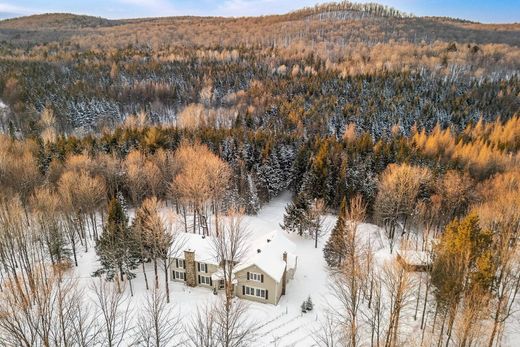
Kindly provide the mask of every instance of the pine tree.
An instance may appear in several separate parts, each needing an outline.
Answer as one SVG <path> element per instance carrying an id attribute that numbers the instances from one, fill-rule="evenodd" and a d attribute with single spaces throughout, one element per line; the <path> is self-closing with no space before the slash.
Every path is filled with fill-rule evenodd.
<path id="1" fill-rule="evenodd" d="M 246 195 L 247 200 L 245 201 L 246 205 L 246 210 L 248 214 L 255 214 L 259 211 L 260 207 L 260 202 L 257 191 L 256 185 L 251 174 L 248 174 L 247 177 L 247 197 Z"/>
<path id="2" fill-rule="evenodd" d="M 116 198 L 118 203 L 121 207 L 123 211 L 123 212 L 126 216 L 128 212 L 128 205 L 124 196 L 122 192 L 119 190 L 116 195 Z"/>
<path id="3" fill-rule="evenodd" d="M 140 259 L 139 254 L 139 247 L 138 243 L 135 239 L 132 229 L 128 227 L 128 219 L 118 199 L 113 198 L 109 204 L 107 221 L 102 234 L 96 245 L 96 250 L 102 267 L 94 272 L 94 276 L 99 276 L 104 275 L 108 281 L 113 281 L 119 273 L 119 279 L 117 282 L 119 285 L 119 280 L 123 281 L 125 277 L 130 280 L 136 276 L 132 271 L 137 268 Z"/>
<path id="4" fill-rule="evenodd" d="M 335 226 L 331 233 L 331 234 L 323 249 L 325 259 L 329 267 L 337 267 L 341 266 L 345 253 L 346 246 L 345 243 L 346 217 L 347 212 L 346 207 L 346 200 L 344 197 L 341 203 L 339 216 Z"/>
<path id="5" fill-rule="evenodd" d="M 297 232 L 301 236 L 311 227 L 310 212 L 310 204 L 307 195 L 304 193 L 300 193 L 295 197 L 291 203 L 286 206 L 285 211 L 284 218 L 284 222 L 282 226 L 281 225 L 282 229 L 291 232 Z"/>
<path id="6" fill-rule="evenodd" d="M 310 296 L 309 296 L 306 301 L 305 304 L 307 312 L 308 311 L 312 311 L 314 306 L 314 305 Z"/>

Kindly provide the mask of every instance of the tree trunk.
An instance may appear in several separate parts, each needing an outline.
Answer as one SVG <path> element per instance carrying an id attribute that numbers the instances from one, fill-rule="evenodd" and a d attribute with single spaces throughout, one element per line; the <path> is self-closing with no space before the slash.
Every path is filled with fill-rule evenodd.
<path id="1" fill-rule="evenodd" d="M 154 268 L 155 282 L 155 288 L 158 289 L 159 287 L 158 269 L 157 262 L 157 257 L 154 256 L 154 261 L 153 259 L 154 264 Z"/>
<path id="2" fill-rule="evenodd" d="M 493 347 L 494 342 L 496 334 L 498 329 L 499 321 L 499 317 L 502 304 L 502 298 L 500 298 L 498 302 L 498 304 L 494 317 L 493 323 L 493 327 L 490 338 L 489 337 L 488 347 Z"/>
<path id="3" fill-rule="evenodd" d="M 148 280 L 147 279 L 147 275 L 145 269 L 144 261 L 142 261 L 142 269 L 145 282 L 146 288 L 146 290 L 149 290 Z"/>
<path id="4" fill-rule="evenodd" d="M 168 269 L 169 267 L 167 262 L 169 258 L 165 258 L 163 259 L 164 263 L 165 282 L 165 290 L 167 303 L 170 303 L 170 299 L 169 284 L 169 273 Z"/>
<path id="5" fill-rule="evenodd" d="M 437 346 L 440 347 L 442 344 L 444 331 L 445 323 L 448 313 L 446 312 L 443 316 L 441 327 L 439 334 L 439 338 Z"/>
<path id="6" fill-rule="evenodd" d="M 76 268 L 77 266 L 78 268 L 78 263 L 77 259 L 76 248 L 75 238 L 73 237 L 72 236 L 71 240 L 73 256 Z"/>
<path id="7" fill-rule="evenodd" d="M 456 306 L 450 310 L 450 315 L 449 319 L 448 324 L 447 338 L 445 346 L 448 347 L 451 339 L 452 332 L 456 314 Z"/>
<path id="8" fill-rule="evenodd" d="M 422 284 L 422 275 L 420 275 L 420 280 L 419 285 L 418 292 L 415 309 L 414 316 L 414 321 L 418 320 L 417 319 L 417 314 L 419 306 L 421 292 Z"/>
<path id="9" fill-rule="evenodd" d="M 219 235 L 219 209 L 216 202 L 214 204 L 215 208 L 213 209 L 215 209 L 214 214 L 215 212 L 215 230 L 217 238 Z"/>
<path id="10" fill-rule="evenodd" d="M 193 213 L 193 233 L 196 233 L 196 224 L 197 210 L 194 206 Z"/>
<path id="11" fill-rule="evenodd" d="M 424 322 L 425 324 L 425 315 L 427 306 L 427 302 L 429 293 L 430 282 L 428 278 L 427 280 L 427 284 L 426 285 L 424 302 L 423 307 L 421 321 L 421 329 L 425 329 Z"/>
<path id="12" fill-rule="evenodd" d="M 182 209 L 184 225 L 185 229 L 185 232 L 188 233 L 187 216 L 186 207 L 183 205 Z"/>

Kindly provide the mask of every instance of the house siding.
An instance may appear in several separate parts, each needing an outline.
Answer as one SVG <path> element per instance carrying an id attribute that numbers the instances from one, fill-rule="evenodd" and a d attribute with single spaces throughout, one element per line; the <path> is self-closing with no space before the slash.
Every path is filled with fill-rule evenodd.
<path id="1" fill-rule="evenodd" d="M 211 277 L 219 268 L 217 265 L 200 262 L 202 264 L 207 264 L 207 272 L 198 271 L 198 265 L 195 266 L 196 270 L 197 286 L 208 287 L 212 288 L 216 286 L 217 285 L 217 281 L 213 281 L 212 285 L 203 284 L 198 282 L 199 275 L 200 276 Z M 197 264 L 199 263 L 198 261 Z"/>
<path id="2" fill-rule="evenodd" d="M 179 260 L 185 260 L 182 258 L 171 258 L 171 264 L 170 279 L 177 282 L 185 282 L 188 286 L 188 274 L 190 269 L 194 268 L 193 274 L 195 286 L 208 287 L 208 288 L 217 287 L 218 285 L 217 281 L 213 281 L 212 285 L 213 286 L 199 283 L 199 276 L 211 277 L 219 269 L 218 265 L 206 263 L 194 261 L 194 263 L 190 266 L 188 266 L 188 262 L 185 262 L 185 267 L 177 266 Z M 175 279 L 174 273 L 175 271 L 182 272 L 186 273 L 186 280 Z M 199 263 L 203 264 L 207 264 L 207 272 L 198 271 L 199 267 L 198 266 Z"/>
<path id="3" fill-rule="evenodd" d="M 235 273 L 237 284 L 235 285 L 234 294 L 239 298 L 252 301 L 277 305 L 283 293 L 283 287 L 282 282 L 278 282 L 254 264 Z M 187 260 L 185 268 L 177 266 L 176 258 L 171 258 L 170 280 L 183 283 L 189 286 L 190 284 L 188 280 L 190 269 L 193 269 L 191 278 L 194 278 L 194 287 L 201 287 L 210 289 L 214 288 L 218 289 L 219 281 L 212 281 L 211 285 L 203 284 L 199 283 L 199 276 L 205 276 L 210 277 L 221 268 L 217 265 L 208 263 L 200 262 L 201 263 L 207 264 L 207 272 L 199 271 L 199 262 L 192 260 L 191 265 Z M 268 299 L 247 295 L 242 292 L 244 286 L 266 290 L 268 294 Z M 263 275 L 263 282 L 256 281 L 247 279 L 247 272 L 252 273 L 257 273 Z M 186 280 L 175 279 L 174 275 L 174 271 L 186 272 Z M 288 280 L 291 277 L 288 272 L 286 275 Z M 184 259 L 180 257 L 178 259 Z"/>
<path id="4" fill-rule="evenodd" d="M 236 295 L 240 298 L 258 302 L 274 304 L 275 305 L 277 304 L 281 296 L 281 285 L 263 271 L 258 267 L 253 265 L 236 273 L 236 277 L 238 281 L 238 283 L 236 291 Z M 259 297 L 251 296 L 243 294 L 243 286 L 251 287 L 256 288 L 263 289 L 268 291 L 268 299 L 264 299 Z M 263 282 L 252 281 L 247 279 L 247 273 L 258 273 L 263 275 Z"/>

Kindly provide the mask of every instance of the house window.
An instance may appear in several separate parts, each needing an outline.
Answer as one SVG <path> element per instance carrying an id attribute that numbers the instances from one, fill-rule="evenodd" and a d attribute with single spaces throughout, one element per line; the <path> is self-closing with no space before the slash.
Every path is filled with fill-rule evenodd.
<path id="1" fill-rule="evenodd" d="M 203 263 L 198 263 L 198 271 L 201 272 L 206 273 L 208 272 L 208 268 L 207 264 Z"/>
<path id="2" fill-rule="evenodd" d="M 262 278 L 261 274 L 257 273 L 255 273 L 251 272 L 249 275 L 249 280 L 258 282 L 262 282 Z"/>
<path id="3" fill-rule="evenodd" d="M 181 259 L 177 259 L 177 262 L 176 267 L 179 268 L 185 269 L 185 260 Z"/>
<path id="4" fill-rule="evenodd" d="M 224 280 L 219 280 L 219 289 L 223 289 L 225 288 L 225 284 Z"/>
<path id="5" fill-rule="evenodd" d="M 212 282 L 211 277 L 205 276 L 198 276 L 199 282 L 199 284 L 208 285 L 212 285 Z"/>
<path id="6" fill-rule="evenodd" d="M 248 296 L 257 297 L 265 299 L 267 299 L 267 290 L 263 289 L 250 287 L 244 286 L 244 294 Z"/>
<path id="7" fill-rule="evenodd" d="M 184 280 L 184 281 L 186 280 L 186 276 L 185 272 L 175 271 L 173 272 L 174 278 L 174 279 L 179 280 Z"/>

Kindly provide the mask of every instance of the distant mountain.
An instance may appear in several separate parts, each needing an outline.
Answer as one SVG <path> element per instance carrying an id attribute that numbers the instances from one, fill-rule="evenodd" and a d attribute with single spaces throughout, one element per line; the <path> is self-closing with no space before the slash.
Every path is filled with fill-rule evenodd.
<path id="1" fill-rule="evenodd" d="M 48 14 L 43 14 L 11 18 L 0 21 L 0 27 L 7 29 L 36 30 L 59 29 L 59 30 L 70 29 L 78 30 L 84 28 L 95 28 L 114 25 L 116 21 L 106 19 L 99 17 L 61 13 L 52 13 Z"/>
<path id="2" fill-rule="evenodd" d="M 224 17 L 170 17 L 112 20 L 97 17 L 69 14 L 46 14 L 15 18 L 0 21 L 0 41 L 8 41 L 12 44 L 34 44 L 57 41 L 74 43 L 86 48 L 96 46 L 124 47 L 130 44 L 143 44 L 191 46 L 206 47 L 244 45 L 277 46 L 300 42 L 307 45 L 312 45 L 323 42 L 341 46 L 350 43 L 361 43 L 370 45 L 392 41 L 420 43 L 431 43 L 437 41 L 451 41 L 481 44 L 496 43 L 520 46 L 520 24 L 484 24 L 443 17 L 416 17 L 385 6 L 374 4 L 355 4 L 345 2 L 329 4 L 306 8 L 283 15 L 232 18 Z"/>

